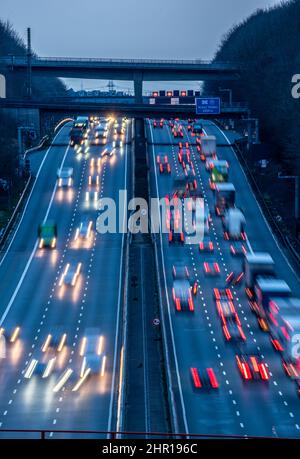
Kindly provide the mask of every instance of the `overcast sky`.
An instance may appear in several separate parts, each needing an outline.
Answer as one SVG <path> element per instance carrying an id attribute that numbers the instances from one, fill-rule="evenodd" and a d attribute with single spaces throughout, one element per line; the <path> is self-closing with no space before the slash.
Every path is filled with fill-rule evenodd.
<path id="1" fill-rule="evenodd" d="M 257 9 L 278 4 L 280 0 L 105 0 L 1 0 L 0 18 L 11 22 L 19 34 L 25 39 L 27 26 L 32 28 L 32 47 L 40 56 L 95 57 L 181 59 L 197 58 L 206 59 L 212 58 L 224 33 L 236 23 L 245 18 Z M 85 88 L 103 86 L 103 82 L 89 81 L 85 80 L 83 84 Z M 76 86 L 80 86 L 79 80 Z"/>

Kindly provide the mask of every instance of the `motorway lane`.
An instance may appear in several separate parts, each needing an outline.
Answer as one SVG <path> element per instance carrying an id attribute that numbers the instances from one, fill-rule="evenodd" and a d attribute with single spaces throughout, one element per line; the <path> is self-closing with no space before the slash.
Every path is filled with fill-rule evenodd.
<path id="1" fill-rule="evenodd" d="M 92 429 L 107 429 L 115 338 L 118 288 L 120 264 L 121 242 L 119 235 L 105 235 L 100 237 L 95 231 L 88 250 L 75 248 L 72 240 L 76 226 L 80 223 L 83 214 L 92 215 L 95 224 L 97 209 L 89 210 L 85 202 L 85 191 L 88 179 L 90 158 L 104 148 L 91 146 L 88 160 L 75 161 L 73 148 L 69 150 L 65 165 L 74 167 L 74 185 L 72 193 L 57 191 L 49 215 L 58 222 L 58 248 L 54 251 L 37 251 L 35 255 L 5 323 L 15 323 L 22 324 L 22 342 L 18 342 L 19 354 L 15 350 L 12 354 L 13 360 L 19 355 L 19 360 L 6 365 L 1 371 L 2 387 L 0 402 L 2 416 L 1 427 L 50 428 L 57 423 L 58 414 L 66 404 L 67 408 L 63 415 L 69 429 L 87 428 Z M 109 357 L 105 378 L 96 394 L 84 387 L 85 397 L 81 400 L 79 420 L 74 418 L 79 402 L 73 397 L 66 402 L 60 394 L 53 394 L 54 376 L 45 381 L 35 377 L 25 382 L 18 372 L 36 351 L 30 346 L 40 347 L 46 335 L 59 325 L 68 336 L 68 351 L 60 357 L 62 369 L 67 364 L 78 371 L 79 364 L 77 354 L 79 341 L 84 334 L 87 326 L 95 327 L 105 335 L 105 351 Z M 115 195 L 118 190 L 117 185 L 122 188 L 125 181 L 124 166 L 128 155 L 118 149 L 115 159 L 104 159 L 101 172 L 101 194 L 107 196 Z M 65 292 L 62 296 L 57 285 L 58 277 L 67 261 L 83 261 L 83 271 L 73 292 Z M 31 216 L 31 228 L 36 228 L 40 220 L 36 220 L 34 212 Z M 99 394 L 105 394 L 105 403 L 99 398 Z M 105 239 L 109 236 L 119 236 L 114 239 Z M 104 301 L 99 309 L 99 298 Z M 101 409 L 96 405 L 101 400 Z M 111 176 L 105 180 L 106 173 Z M 88 398 L 92 394 L 92 403 Z M 30 303 L 30 314 L 27 313 Z M 88 409 L 84 407 L 90 402 Z M 82 416 L 83 411 L 88 417 Z"/>
<path id="2" fill-rule="evenodd" d="M 259 383 L 245 386 L 242 382 L 236 368 L 233 349 L 225 345 L 211 293 L 216 281 L 204 277 L 202 264 L 203 258 L 195 247 L 183 248 L 168 248 L 164 235 L 164 248 L 168 288 L 170 294 L 172 282 L 171 271 L 172 261 L 177 258 L 184 259 L 189 267 L 193 267 L 202 288 L 200 293 L 201 299 L 196 300 L 196 310 L 194 318 L 174 314 L 174 309 L 171 303 L 171 314 L 174 331 L 177 357 L 179 362 L 180 376 L 188 422 L 190 432 L 260 435 L 299 435 L 298 426 L 299 418 L 298 401 L 293 384 L 284 377 L 279 357 L 271 348 L 267 337 L 259 330 L 255 319 L 249 310 L 246 298 L 241 292 L 234 292 L 239 314 L 244 323 L 243 327 L 249 339 L 253 340 L 263 352 L 267 362 L 271 360 L 270 369 L 272 377 L 268 388 Z M 189 367 L 193 365 L 197 366 L 197 362 L 201 362 L 201 366 L 216 366 L 220 369 L 218 377 L 223 379 L 219 394 L 193 394 L 188 372 Z M 225 274 L 225 270 L 240 269 L 240 261 L 230 258 L 228 244 L 223 240 L 220 219 L 214 218 L 214 228 L 215 246 L 218 246 L 217 258 Z M 194 162 L 199 183 L 206 195 L 207 202 L 213 209 L 212 194 L 208 187 L 208 174 L 193 150 Z M 169 158 L 173 172 L 177 170 L 177 150 L 159 146 L 155 151 L 155 155 L 159 153 L 169 153 Z M 170 191 L 171 178 L 163 177 L 158 179 L 161 197 Z M 166 135 L 167 127 L 164 132 L 152 130 L 156 139 Z M 199 318 L 198 308 L 203 308 L 204 314 Z M 152 169 L 157 167 L 152 161 Z M 247 218 L 247 206 L 244 206 Z M 190 257 L 186 254 L 190 250 Z M 210 413 L 214 413 L 213 419 Z"/>

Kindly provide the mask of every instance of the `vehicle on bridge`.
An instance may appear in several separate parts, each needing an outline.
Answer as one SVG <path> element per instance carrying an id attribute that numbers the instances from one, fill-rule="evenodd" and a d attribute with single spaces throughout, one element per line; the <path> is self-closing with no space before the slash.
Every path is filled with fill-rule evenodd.
<path id="1" fill-rule="evenodd" d="M 51 220 L 47 220 L 40 224 L 38 228 L 39 248 L 50 247 L 50 248 L 54 248 L 56 247 L 57 235 L 57 226 L 55 222 Z"/>

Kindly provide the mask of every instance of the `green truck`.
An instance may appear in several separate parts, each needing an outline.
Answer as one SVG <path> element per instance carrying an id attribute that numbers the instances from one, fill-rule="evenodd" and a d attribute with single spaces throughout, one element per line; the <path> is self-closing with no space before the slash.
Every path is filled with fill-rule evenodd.
<path id="1" fill-rule="evenodd" d="M 44 222 L 40 224 L 38 228 L 39 248 L 49 247 L 51 248 L 55 248 L 56 246 L 57 234 L 57 226 L 55 222 L 50 220 Z"/>

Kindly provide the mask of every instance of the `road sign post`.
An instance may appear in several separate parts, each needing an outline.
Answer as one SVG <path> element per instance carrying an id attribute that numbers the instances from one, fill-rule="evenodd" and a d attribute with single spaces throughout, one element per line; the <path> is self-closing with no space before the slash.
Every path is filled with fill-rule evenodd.
<path id="1" fill-rule="evenodd" d="M 201 97 L 202 98 L 197 98 L 195 99 L 196 109 L 196 114 L 199 115 L 216 115 L 220 114 L 221 110 L 221 101 L 219 97 L 209 97 L 205 98 Z"/>

